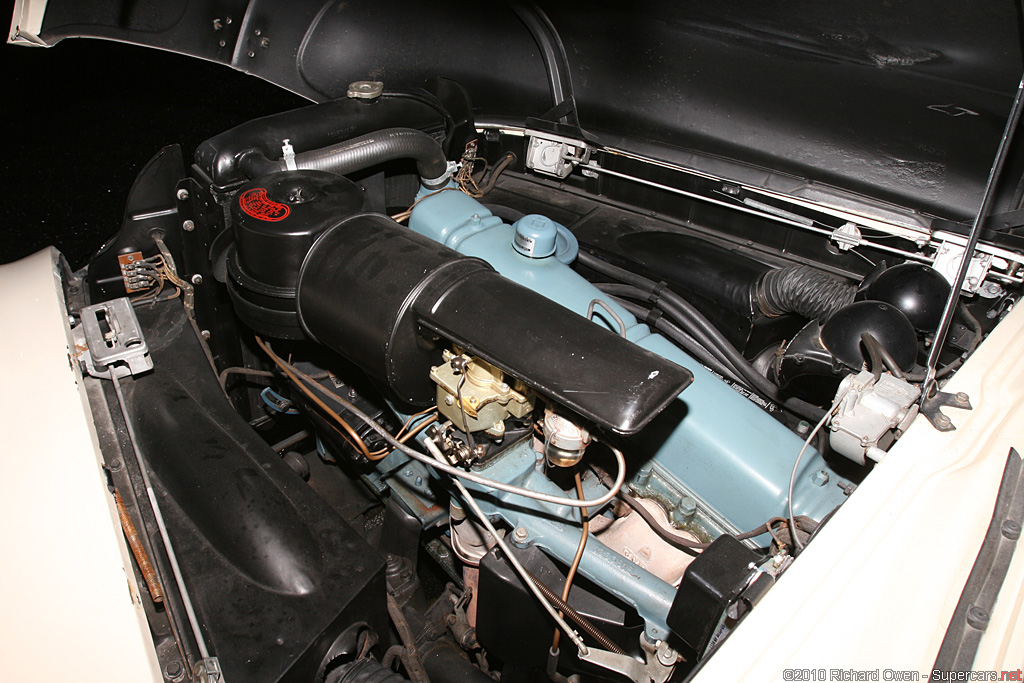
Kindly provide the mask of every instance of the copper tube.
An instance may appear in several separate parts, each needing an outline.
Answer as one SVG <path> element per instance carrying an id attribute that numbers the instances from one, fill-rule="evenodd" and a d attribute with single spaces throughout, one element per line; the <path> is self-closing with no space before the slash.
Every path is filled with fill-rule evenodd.
<path id="1" fill-rule="evenodd" d="M 156 573 L 134 525 L 128 514 L 123 501 L 119 493 L 115 491 L 114 496 L 115 503 L 123 532 L 149 591 L 152 600 L 157 603 L 163 602 L 164 598 L 163 590 Z"/>
<path id="2" fill-rule="evenodd" d="M 578 569 L 587 541 L 589 533 L 589 516 L 587 508 L 580 508 L 582 522 L 581 537 L 572 563 L 567 574 L 561 597 L 561 602 L 568 604 L 569 595 L 573 581 Z M 584 494 L 581 477 L 578 468 L 574 474 L 575 485 L 577 496 L 580 500 L 584 500 Z M 561 632 L 557 627 L 554 632 L 551 650 L 557 653 L 560 640 Z"/>
<path id="3" fill-rule="evenodd" d="M 375 457 L 371 455 L 364 442 L 354 430 L 342 417 L 332 410 L 303 383 L 296 375 L 302 376 L 310 381 L 311 385 L 330 396 L 335 396 L 321 385 L 277 356 L 258 335 L 255 339 L 258 345 L 298 388 L 349 434 L 347 438 L 345 434 L 341 434 L 350 445 L 370 460 L 378 460 L 383 458 L 386 454 Z"/>

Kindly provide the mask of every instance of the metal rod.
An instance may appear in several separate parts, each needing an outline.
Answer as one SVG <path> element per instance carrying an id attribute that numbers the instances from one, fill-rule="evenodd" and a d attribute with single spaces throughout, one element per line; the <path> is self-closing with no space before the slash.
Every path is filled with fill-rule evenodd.
<path id="1" fill-rule="evenodd" d="M 748 206 L 739 205 L 641 178 L 606 169 L 592 161 L 581 168 L 631 181 L 651 187 L 755 216 L 775 222 L 832 237 L 833 231 L 786 218 L 781 216 L 754 209 Z M 896 254 L 906 258 L 930 264 L 935 259 L 885 245 L 871 242 L 862 238 L 857 246 L 867 246 L 873 249 Z"/>
<path id="2" fill-rule="evenodd" d="M 1024 104 L 1024 76 L 1022 76 L 988 178 L 980 208 L 975 217 L 956 277 L 954 281 L 929 354 L 921 399 L 931 396 L 934 389 L 938 361 L 951 325 L 963 283 L 966 278 L 985 221 L 995 200 L 996 189 Z"/>
<path id="3" fill-rule="evenodd" d="M 138 446 L 138 442 L 118 379 L 112 367 L 109 372 L 132 447 L 154 515 L 168 558 L 177 587 L 202 659 L 206 659 L 210 656 L 206 643 L 202 636 L 194 610 L 181 574 L 180 568 L 167 531 L 166 527 L 144 460 Z"/>
<path id="4" fill-rule="evenodd" d="M 527 571 L 504 542 L 503 538 L 480 507 L 475 499 L 458 478 L 452 477 L 452 482 L 468 505 L 487 530 L 493 537 L 510 563 L 520 576 L 525 584 L 560 628 L 564 631 L 577 648 L 581 657 L 590 652 L 580 637 L 559 614 L 541 592 L 529 575 Z M 425 439 L 423 443 L 432 456 L 441 463 L 445 463 L 444 456 L 433 442 L 429 439 Z"/>

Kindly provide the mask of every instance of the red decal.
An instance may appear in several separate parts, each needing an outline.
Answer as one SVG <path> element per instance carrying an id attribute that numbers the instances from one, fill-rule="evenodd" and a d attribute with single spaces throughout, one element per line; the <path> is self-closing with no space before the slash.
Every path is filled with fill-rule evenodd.
<path id="1" fill-rule="evenodd" d="M 239 201 L 240 208 L 248 215 L 261 220 L 274 222 L 282 220 L 288 216 L 291 209 L 285 204 L 274 201 L 268 198 L 267 191 L 263 188 L 253 188 L 241 194 Z"/>

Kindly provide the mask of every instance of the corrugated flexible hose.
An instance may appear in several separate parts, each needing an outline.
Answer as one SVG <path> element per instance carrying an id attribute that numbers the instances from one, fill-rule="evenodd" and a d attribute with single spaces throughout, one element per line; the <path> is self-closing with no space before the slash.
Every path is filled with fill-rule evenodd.
<path id="1" fill-rule="evenodd" d="M 767 316 L 775 317 L 788 313 L 797 313 L 809 319 L 825 321 L 841 308 L 852 303 L 856 294 L 856 287 L 822 271 L 806 265 L 786 267 L 769 271 L 755 283 L 751 293 L 759 309 Z"/>

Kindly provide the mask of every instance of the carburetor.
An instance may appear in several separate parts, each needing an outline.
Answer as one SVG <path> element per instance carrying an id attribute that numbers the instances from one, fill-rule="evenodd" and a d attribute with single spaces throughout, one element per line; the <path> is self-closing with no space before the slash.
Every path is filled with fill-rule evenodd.
<path id="1" fill-rule="evenodd" d="M 505 435 L 505 420 L 509 417 L 522 418 L 530 414 L 534 407 L 532 395 L 526 387 L 517 380 L 508 381 L 501 370 L 481 358 L 464 355 L 456 348 L 457 353 L 446 349 L 442 354 L 445 363 L 431 368 L 430 377 L 437 385 L 437 405 L 441 414 L 448 418 L 455 426 L 465 432 L 483 432 L 497 440 Z"/>

